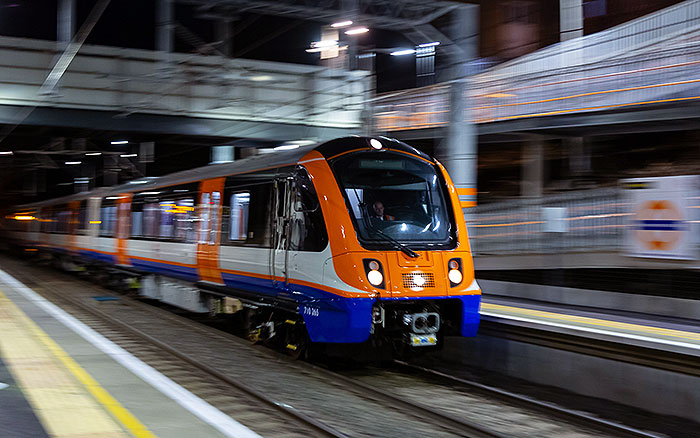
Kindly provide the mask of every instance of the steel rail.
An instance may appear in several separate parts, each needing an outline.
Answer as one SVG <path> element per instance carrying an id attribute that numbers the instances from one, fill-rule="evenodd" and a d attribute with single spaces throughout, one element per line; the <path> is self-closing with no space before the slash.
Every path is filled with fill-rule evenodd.
<path id="1" fill-rule="evenodd" d="M 58 294 L 44 289 L 41 293 L 50 295 L 66 302 L 84 311 L 108 322 L 140 338 L 204 372 L 273 408 L 291 419 L 315 431 L 320 436 L 338 438 L 348 438 L 346 435 L 298 411 L 285 403 L 278 402 L 252 387 L 234 380 L 215 369 L 179 351 L 175 348 L 153 337 L 118 320 L 107 313 L 93 307 L 70 298 L 65 294 Z M 144 306 L 148 308 L 153 306 Z"/>
<path id="2" fill-rule="evenodd" d="M 452 384 L 457 384 L 489 395 L 507 402 L 513 403 L 565 421 L 606 433 L 612 433 L 616 436 L 635 438 L 662 438 L 663 435 L 643 431 L 635 428 L 566 408 L 553 404 L 533 399 L 525 396 L 450 375 L 439 371 L 402 361 L 396 360 L 394 362 L 402 367 L 429 375 L 447 381 Z"/>

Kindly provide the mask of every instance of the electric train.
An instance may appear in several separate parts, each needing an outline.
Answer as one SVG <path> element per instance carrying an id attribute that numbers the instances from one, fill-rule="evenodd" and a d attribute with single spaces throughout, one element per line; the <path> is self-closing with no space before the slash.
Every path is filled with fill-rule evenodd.
<path id="1" fill-rule="evenodd" d="M 394 356 L 440 348 L 446 335 L 475 336 L 478 329 L 481 292 L 475 278 L 467 230 L 457 191 L 444 167 L 437 160 L 402 142 L 384 137 L 346 137 L 318 144 L 185 171 L 158 178 L 147 178 L 110 188 L 104 188 L 18 207 L 4 219 L 10 238 L 27 252 L 47 255 L 69 270 L 98 270 L 124 282 L 144 296 L 195 312 L 237 316 L 250 339 L 279 344 L 292 354 L 301 354 L 313 346 L 327 350 L 352 351 L 352 346 L 386 347 Z"/>

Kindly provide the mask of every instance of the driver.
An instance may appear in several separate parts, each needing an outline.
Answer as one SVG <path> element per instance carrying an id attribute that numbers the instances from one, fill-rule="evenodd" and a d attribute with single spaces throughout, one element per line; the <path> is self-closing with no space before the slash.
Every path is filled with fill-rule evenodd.
<path id="1" fill-rule="evenodd" d="M 382 202 L 380 201 L 376 201 L 373 205 L 372 217 L 378 220 L 384 221 L 387 220 L 395 220 L 395 217 L 390 215 L 385 214 L 384 210 L 384 206 Z"/>

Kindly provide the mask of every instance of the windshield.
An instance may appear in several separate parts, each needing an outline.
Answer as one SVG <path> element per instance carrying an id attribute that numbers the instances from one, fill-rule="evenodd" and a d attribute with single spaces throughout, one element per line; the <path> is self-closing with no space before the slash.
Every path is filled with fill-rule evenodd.
<path id="1" fill-rule="evenodd" d="M 396 248 L 398 242 L 414 249 L 428 249 L 436 246 L 445 247 L 455 247 L 454 229 L 445 198 L 445 185 L 434 166 L 423 160 L 399 153 L 385 152 L 381 153 L 363 152 L 340 157 L 333 162 L 333 168 L 344 195 L 359 238 L 362 244 L 369 249 L 388 248 Z"/>

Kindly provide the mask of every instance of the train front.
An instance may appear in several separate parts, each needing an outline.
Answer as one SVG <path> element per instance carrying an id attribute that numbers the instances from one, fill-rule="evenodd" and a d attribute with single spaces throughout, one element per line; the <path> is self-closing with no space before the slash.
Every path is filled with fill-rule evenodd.
<path id="1" fill-rule="evenodd" d="M 384 138 L 356 137 L 336 140 L 320 146 L 317 150 L 326 160 L 309 160 L 308 165 L 315 163 L 314 182 L 319 192 L 333 256 L 324 268 L 324 286 L 342 293 L 345 299 L 337 302 L 348 314 L 344 324 L 336 328 L 348 337 L 347 342 L 363 341 L 372 336 L 375 340 L 393 345 L 396 351 L 425 350 L 441 345 L 444 335 L 475 336 L 478 327 L 481 292 L 474 278 L 474 270 L 464 217 L 455 188 L 444 168 L 429 156 L 401 142 Z M 314 321 L 305 317 L 312 339 Z"/>

